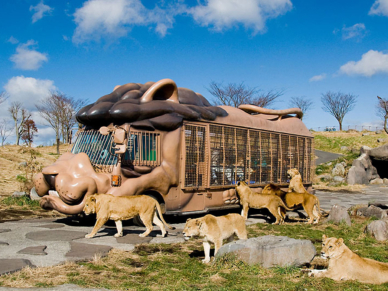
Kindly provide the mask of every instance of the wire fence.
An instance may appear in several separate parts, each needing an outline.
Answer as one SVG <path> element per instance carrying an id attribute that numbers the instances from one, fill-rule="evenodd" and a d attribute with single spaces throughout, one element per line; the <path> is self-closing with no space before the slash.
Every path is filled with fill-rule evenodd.
<path id="1" fill-rule="evenodd" d="M 384 131 L 384 127 L 382 126 L 377 126 L 359 125 L 345 125 L 347 126 L 342 126 L 342 131 L 354 130 L 357 131 Z M 311 130 L 316 131 L 328 131 L 326 132 L 335 131 L 339 131 L 339 126 L 324 126 L 320 127 L 317 127 L 311 128 Z"/>

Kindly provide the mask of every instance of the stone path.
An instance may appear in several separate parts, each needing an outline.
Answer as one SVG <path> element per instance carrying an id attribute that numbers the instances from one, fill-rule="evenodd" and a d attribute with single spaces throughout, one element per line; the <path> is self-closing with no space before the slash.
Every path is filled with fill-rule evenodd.
<path id="1" fill-rule="evenodd" d="M 124 237 L 115 238 L 116 229 L 113 223 L 103 227 L 93 239 L 85 239 L 85 234 L 90 233 L 93 225 L 83 225 L 69 216 L 69 218 L 24 220 L 0 223 L 0 275 L 19 270 L 27 265 L 40 267 L 57 265 L 67 261 L 76 261 L 88 259 L 92 259 L 95 254 L 105 255 L 113 248 L 129 251 L 133 250 L 136 244 L 143 243 L 177 243 L 184 242 L 182 231 L 187 217 L 178 217 L 174 222 L 170 217 L 169 222 L 177 229 L 170 232 L 166 238 L 156 237 L 161 232 L 157 226 L 147 238 L 141 238 L 137 235 L 144 232 L 144 228 L 128 224 L 124 226 Z M 388 204 L 388 187 L 384 185 L 373 185 L 365 188 L 359 193 L 350 193 L 326 192 L 317 190 L 316 194 L 320 201 L 321 207 L 328 212 L 334 204 L 348 207 L 358 204 L 366 204 L 373 202 Z M 261 223 L 265 222 L 262 215 L 252 214 L 246 224 Z M 13 289 L 4 289 L 0 286 L 0 291 Z M 66 290 L 64 289 L 44 289 L 48 290 Z"/>

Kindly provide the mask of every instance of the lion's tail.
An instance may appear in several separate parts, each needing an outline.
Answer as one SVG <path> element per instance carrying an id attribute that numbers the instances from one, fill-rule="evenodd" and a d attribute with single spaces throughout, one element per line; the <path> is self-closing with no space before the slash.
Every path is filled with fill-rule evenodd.
<path id="1" fill-rule="evenodd" d="M 284 208 L 285 209 L 289 211 L 293 211 L 295 209 L 289 208 L 287 207 L 283 201 L 284 200 L 282 200 L 279 198 L 280 199 L 279 204 L 279 206 Z"/>
<path id="2" fill-rule="evenodd" d="M 325 217 L 329 215 L 329 212 L 328 212 L 324 210 L 320 207 L 320 202 L 318 198 L 319 197 L 314 196 L 316 197 L 316 203 L 317 209 L 320 214 Z"/>
<path id="3" fill-rule="evenodd" d="M 156 208 L 159 216 L 162 221 L 165 225 L 166 226 L 171 230 L 173 230 L 176 228 L 172 226 L 167 223 L 164 219 L 160 205 L 156 200 Z"/>

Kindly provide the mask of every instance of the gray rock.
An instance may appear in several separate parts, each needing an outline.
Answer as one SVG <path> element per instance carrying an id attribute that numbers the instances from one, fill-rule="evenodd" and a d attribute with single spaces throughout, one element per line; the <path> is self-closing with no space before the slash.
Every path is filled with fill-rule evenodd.
<path id="1" fill-rule="evenodd" d="M 388 179 L 386 178 L 384 178 L 383 181 L 384 184 L 388 184 Z"/>
<path id="2" fill-rule="evenodd" d="M 360 150 L 360 154 L 367 153 L 371 150 L 372 150 L 372 148 L 368 146 L 361 146 Z"/>
<path id="3" fill-rule="evenodd" d="M 4 274 L 11 273 L 18 271 L 27 266 L 29 266 L 34 267 L 29 260 L 23 259 L 0 259 L 0 275 Z"/>
<path id="4" fill-rule="evenodd" d="M 26 196 L 26 193 L 24 192 L 19 191 L 15 191 L 12 195 L 12 197 L 21 197 Z"/>
<path id="5" fill-rule="evenodd" d="M 51 231 L 40 231 L 27 233 L 26 236 L 29 239 L 36 241 L 71 241 L 75 239 L 84 238 L 87 233 L 85 232 L 73 231 L 57 230 L 53 230 Z"/>
<path id="6" fill-rule="evenodd" d="M 341 163 L 337 163 L 339 164 L 336 164 L 332 171 L 332 175 L 335 176 L 344 176 L 345 174 L 345 168 L 343 164 Z"/>
<path id="7" fill-rule="evenodd" d="M 351 220 L 346 208 L 338 205 L 336 204 L 331 208 L 330 213 L 326 221 L 330 221 L 337 224 L 344 222 L 348 225 L 351 226 Z"/>
<path id="8" fill-rule="evenodd" d="M 33 187 L 30 192 L 30 199 L 33 200 L 38 200 L 38 202 L 41 198 L 37 193 L 35 189 L 35 187 Z"/>
<path id="9" fill-rule="evenodd" d="M 371 134 L 368 132 L 364 133 L 362 133 L 362 136 L 369 136 Z"/>
<path id="10" fill-rule="evenodd" d="M 388 221 L 384 219 L 385 220 L 379 220 L 371 222 L 369 225 L 367 225 L 364 231 L 374 237 L 376 240 L 380 241 L 384 241 L 388 240 Z"/>
<path id="11" fill-rule="evenodd" d="M 46 254 L 45 249 L 48 247 L 46 246 L 37 246 L 33 247 L 27 247 L 17 252 L 21 254 L 38 255 L 47 255 L 47 252 Z"/>
<path id="12" fill-rule="evenodd" d="M 331 181 L 333 179 L 331 175 L 329 174 L 321 174 L 323 175 L 318 175 L 317 177 L 319 180 L 327 182 L 327 181 Z"/>
<path id="13" fill-rule="evenodd" d="M 387 211 L 373 205 L 372 205 L 368 207 L 363 207 L 358 209 L 356 213 L 357 216 L 368 217 L 376 217 L 374 218 L 381 219 L 387 217 Z"/>
<path id="14" fill-rule="evenodd" d="M 372 162 L 369 156 L 370 148 L 365 146 L 361 147 L 361 155 L 357 159 L 353 161 L 352 166 L 349 170 L 347 177 L 347 182 L 349 185 L 360 184 L 368 184 L 371 179 L 379 178 L 376 168 L 372 164 Z"/>
<path id="15" fill-rule="evenodd" d="M 375 130 L 377 131 L 374 133 L 379 134 L 383 133 L 383 130 Z"/>
<path id="16" fill-rule="evenodd" d="M 327 166 L 331 166 L 332 164 L 332 162 L 330 162 L 326 163 Z"/>
<path id="17" fill-rule="evenodd" d="M 278 236 L 268 235 L 244 240 L 240 240 L 223 245 L 216 254 L 216 259 L 228 253 L 234 254 L 238 259 L 250 265 L 257 264 L 263 267 L 268 268 L 279 266 L 283 267 L 288 266 L 301 266 L 310 263 L 317 251 L 311 241 L 307 240 L 298 240 L 283 236 Z"/>
<path id="18" fill-rule="evenodd" d="M 379 143 L 383 143 L 386 142 L 386 139 L 381 138 L 377 139 L 378 144 Z"/>
<path id="19" fill-rule="evenodd" d="M 25 162 L 20 162 L 19 165 L 21 167 L 26 167 L 27 166 L 27 162 L 23 161 Z"/>
<path id="20" fill-rule="evenodd" d="M 334 183 L 335 182 L 341 183 L 345 181 L 345 178 L 338 176 L 334 176 L 333 179 Z"/>
<path id="21" fill-rule="evenodd" d="M 101 245 L 94 245 L 74 242 L 70 242 L 71 249 L 66 255 L 67 258 L 75 257 L 77 260 L 84 259 L 92 259 L 96 253 L 106 257 L 107 253 L 113 248 L 111 246 Z"/>
<path id="22" fill-rule="evenodd" d="M 370 184 L 383 184 L 384 183 L 383 179 L 379 178 L 377 178 L 372 180 L 371 179 Z"/>
<path id="23" fill-rule="evenodd" d="M 349 150 L 347 146 L 341 146 L 340 150 L 341 148 L 341 151 L 348 151 Z"/>
<path id="24" fill-rule="evenodd" d="M 380 161 L 388 161 L 388 144 L 386 144 L 381 146 L 370 150 L 369 155 L 372 159 Z"/>

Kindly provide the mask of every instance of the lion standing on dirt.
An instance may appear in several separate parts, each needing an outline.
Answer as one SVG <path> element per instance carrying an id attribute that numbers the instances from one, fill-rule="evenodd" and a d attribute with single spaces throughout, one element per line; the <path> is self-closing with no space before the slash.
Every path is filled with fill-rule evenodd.
<path id="1" fill-rule="evenodd" d="M 87 197 L 83 211 L 87 214 L 96 214 L 97 221 L 91 233 L 85 236 L 87 238 L 92 238 L 103 225 L 110 219 L 115 221 L 118 233 L 113 236 L 120 237 L 123 235 L 122 226 L 122 220 L 127 220 L 139 215 L 146 228 L 145 232 L 139 235 L 141 237 L 146 237 L 153 229 L 153 223 L 160 227 L 162 233 L 161 237 L 165 237 L 167 233 L 164 224 L 170 229 L 176 229 L 165 222 L 159 203 L 153 198 L 145 195 L 123 196 L 118 197 L 108 194 L 95 194 Z M 158 218 L 156 211 L 157 211 L 161 219 Z"/>
<path id="2" fill-rule="evenodd" d="M 240 198 L 240 203 L 243 207 L 242 211 L 241 216 L 247 219 L 248 215 L 249 208 L 254 208 L 258 209 L 263 208 L 267 208 L 276 219 L 275 224 L 279 224 L 283 222 L 284 218 L 282 214 L 282 209 L 289 210 L 293 209 L 288 208 L 284 203 L 278 196 L 274 195 L 270 195 L 255 193 L 252 190 L 245 182 L 237 182 L 236 189 L 238 194 Z"/>
<path id="3" fill-rule="evenodd" d="M 305 211 L 309 217 L 308 223 L 310 224 L 314 223 L 314 224 L 318 223 L 321 217 L 321 212 L 319 200 L 316 196 L 307 192 L 300 193 L 292 192 L 286 192 L 282 190 L 277 186 L 273 184 L 269 184 L 264 187 L 262 193 L 265 194 L 276 195 L 280 197 L 286 205 L 288 207 L 296 210 L 302 206 Z"/>
<path id="4" fill-rule="evenodd" d="M 183 234 L 185 240 L 189 240 L 192 237 L 199 236 L 204 238 L 203 245 L 204 247 L 205 259 L 201 262 L 206 263 L 210 262 L 210 242 L 215 243 L 215 250 L 214 254 L 215 256 L 222 245 L 224 238 L 231 242 L 236 234 L 239 239 L 247 239 L 247 232 L 244 218 L 240 214 L 232 213 L 227 215 L 218 217 L 209 214 L 203 217 L 196 219 L 187 219 Z"/>
<path id="5" fill-rule="evenodd" d="M 361 257 L 351 251 L 344 243 L 342 238 L 338 239 L 334 237 L 329 238 L 323 235 L 322 249 L 321 253 L 322 257 L 329 259 L 328 270 L 312 270 L 308 273 L 310 277 L 326 277 L 337 281 L 346 280 L 356 280 L 363 283 L 380 284 L 388 282 L 388 264 L 370 259 Z"/>

